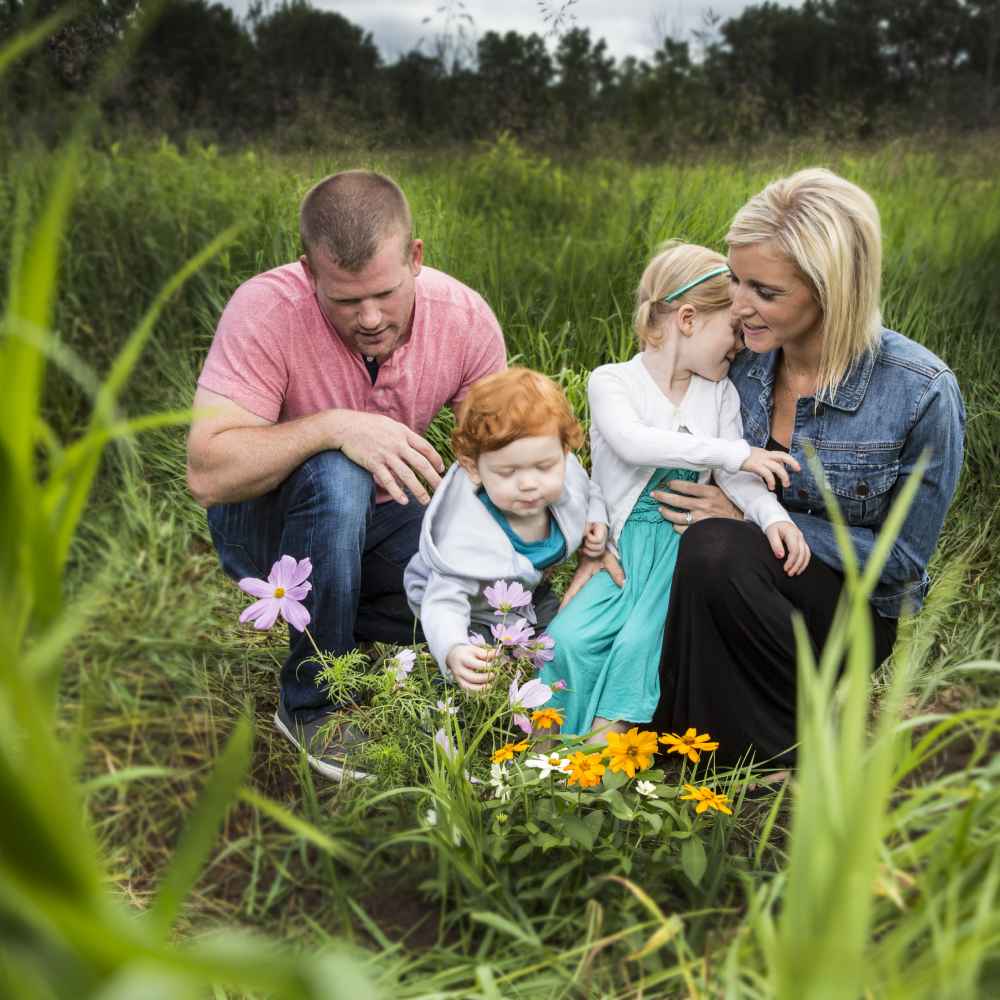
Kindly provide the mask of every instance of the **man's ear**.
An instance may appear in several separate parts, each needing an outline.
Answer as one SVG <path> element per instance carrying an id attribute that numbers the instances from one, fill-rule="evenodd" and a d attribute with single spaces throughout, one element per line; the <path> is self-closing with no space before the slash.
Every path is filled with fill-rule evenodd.
<path id="1" fill-rule="evenodd" d="M 423 252 L 423 241 L 420 239 L 414 239 L 411 244 L 409 266 L 412 276 L 416 277 L 420 272 L 422 268 Z"/>
<path id="2" fill-rule="evenodd" d="M 309 263 L 308 257 L 305 253 L 299 256 L 299 262 L 311 284 L 315 287 L 316 282 Z"/>
<path id="3" fill-rule="evenodd" d="M 467 456 L 460 456 L 457 460 L 462 469 L 464 470 L 475 486 L 480 486 L 482 482 L 478 469 L 477 463 Z"/>

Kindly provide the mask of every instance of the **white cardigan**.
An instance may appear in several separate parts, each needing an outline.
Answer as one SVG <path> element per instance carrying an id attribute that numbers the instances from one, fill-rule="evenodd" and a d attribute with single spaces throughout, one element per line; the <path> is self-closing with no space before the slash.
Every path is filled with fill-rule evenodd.
<path id="1" fill-rule="evenodd" d="M 714 382 L 693 374 L 683 402 L 676 406 L 660 389 L 638 354 L 627 362 L 605 365 L 593 370 L 588 382 L 591 428 L 592 477 L 601 489 L 607 505 L 610 541 L 616 544 L 622 529 L 644 486 L 658 467 L 679 467 L 699 472 L 698 482 L 707 482 L 711 471 L 716 470 L 716 481 L 730 499 L 744 512 L 745 517 L 765 529 L 775 522 L 792 520 L 758 475 L 738 470 L 750 454 L 750 445 L 743 440 L 739 395 L 729 379 Z"/>

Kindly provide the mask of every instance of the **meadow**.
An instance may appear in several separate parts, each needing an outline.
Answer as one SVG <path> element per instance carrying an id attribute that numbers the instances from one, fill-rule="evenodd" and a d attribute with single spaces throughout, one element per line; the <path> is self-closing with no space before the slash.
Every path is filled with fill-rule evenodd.
<path id="1" fill-rule="evenodd" d="M 32 997 L 205 996 L 965 998 L 1000 994 L 1000 576 L 995 548 L 1000 450 L 1000 153 L 994 136 L 969 136 L 936 146 L 905 140 L 847 151 L 813 144 L 688 162 L 636 165 L 615 157 L 555 163 L 508 140 L 448 155 L 283 156 L 134 140 L 94 148 L 81 143 L 71 163 L 28 145 L 0 144 L 0 234 L 4 247 L 4 469 L 1 587 L 13 625 L 4 642 L 0 798 L 13 831 L 0 836 L 1 995 Z M 696 814 L 677 794 L 690 772 L 661 755 L 650 774 L 664 807 L 651 808 L 614 779 L 601 786 L 601 808 L 572 816 L 525 781 L 510 801 L 472 784 L 433 742 L 434 666 L 421 656 L 400 697 L 385 669 L 397 651 L 379 648 L 329 663 L 327 681 L 338 690 L 367 693 L 380 735 L 370 753 L 378 782 L 333 787 L 314 778 L 271 726 L 285 636 L 236 623 L 247 599 L 220 573 L 201 512 L 184 488 L 184 425 L 198 371 L 224 303 L 241 280 L 298 256 L 296 205 L 312 181 L 339 168 L 365 166 L 390 172 L 408 193 L 428 262 L 480 290 L 501 320 L 511 359 L 557 376 L 585 422 L 585 378 L 594 365 L 631 356 L 631 293 L 650 251 L 671 236 L 719 246 L 733 212 L 770 178 L 811 163 L 829 166 L 870 190 L 882 213 L 885 240 L 884 321 L 943 356 L 956 371 L 968 408 L 966 467 L 931 570 L 935 584 L 923 613 L 904 624 L 893 660 L 872 679 L 862 620 L 849 611 L 817 670 L 803 651 L 802 765 L 789 790 L 749 799 L 745 770 L 711 776 L 734 812 Z M 464 708 L 467 736 L 497 732 L 507 690 Z M 449 422 L 444 415 L 428 435 L 447 459 Z M 845 648 L 850 666 L 839 688 L 834 667 Z M 852 593 L 855 612 L 867 586 L 859 574 Z"/>

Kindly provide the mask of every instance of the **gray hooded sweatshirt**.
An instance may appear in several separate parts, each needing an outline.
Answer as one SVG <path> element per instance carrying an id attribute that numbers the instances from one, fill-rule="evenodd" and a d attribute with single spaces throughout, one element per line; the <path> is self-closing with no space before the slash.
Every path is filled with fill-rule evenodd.
<path id="1" fill-rule="evenodd" d="M 404 573 L 404 586 L 410 608 L 419 617 L 430 651 L 444 674 L 450 677 L 445 658 L 454 646 L 468 643 L 470 621 L 488 625 L 500 622 L 482 592 L 498 580 L 521 583 L 525 589 L 534 590 L 544 575 L 525 556 L 517 552 L 505 533 L 476 494 L 478 489 L 458 463 L 453 464 L 435 492 L 423 519 L 418 552 L 412 557 Z M 549 508 L 566 541 L 566 559 L 579 548 L 588 521 L 607 523 L 606 508 L 600 493 L 574 455 L 568 453 L 564 489 L 558 501 Z M 534 610 L 525 608 L 521 615 L 534 624 Z"/>

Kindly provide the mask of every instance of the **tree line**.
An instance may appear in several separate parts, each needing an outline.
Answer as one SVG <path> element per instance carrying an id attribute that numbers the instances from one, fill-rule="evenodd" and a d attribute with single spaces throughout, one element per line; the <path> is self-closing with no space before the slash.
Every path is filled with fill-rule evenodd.
<path id="1" fill-rule="evenodd" d="M 154 12 L 144 0 L 83 0 L 75 17 L 63 26 L 8 84 L 7 115 L 43 131 L 60 127 L 57 106 L 72 108 L 132 27 L 142 35 L 103 97 L 108 120 L 122 127 L 140 126 L 176 136 L 193 133 L 231 142 L 269 138 L 295 146 L 317 147 L 339 142 L 408 143 L 476 140 L 504 131 L 526 140 L 573 148 L 618 137 L 632 154 L 659 153 L 688 141 L 708 142 L 815 131 L 862 138 L 897 128 L 939 126 L 977 127 L 995 125 L 1000 0 L 808 0 L 797 8 L 769 2 L 752 5 L 726 21 L 706 15 L 702 29 L 685 39 L 665 33 L 651 59 L 615 59 L 587 27 L 574 24 L 554 38 L 532 33 L 485 31 L 465 52 L 441 35 L 431 50 L 413 49 L 392 62 L 384 62 L 369 33 L 340 14 L 297 0 L 266 10 L 258 3 L 242 21 L 226 6 L 206 0 L 161 0 Z M 6 38 L 60 6 L 55 0 L 0 0 L 0 38 Z"/>

